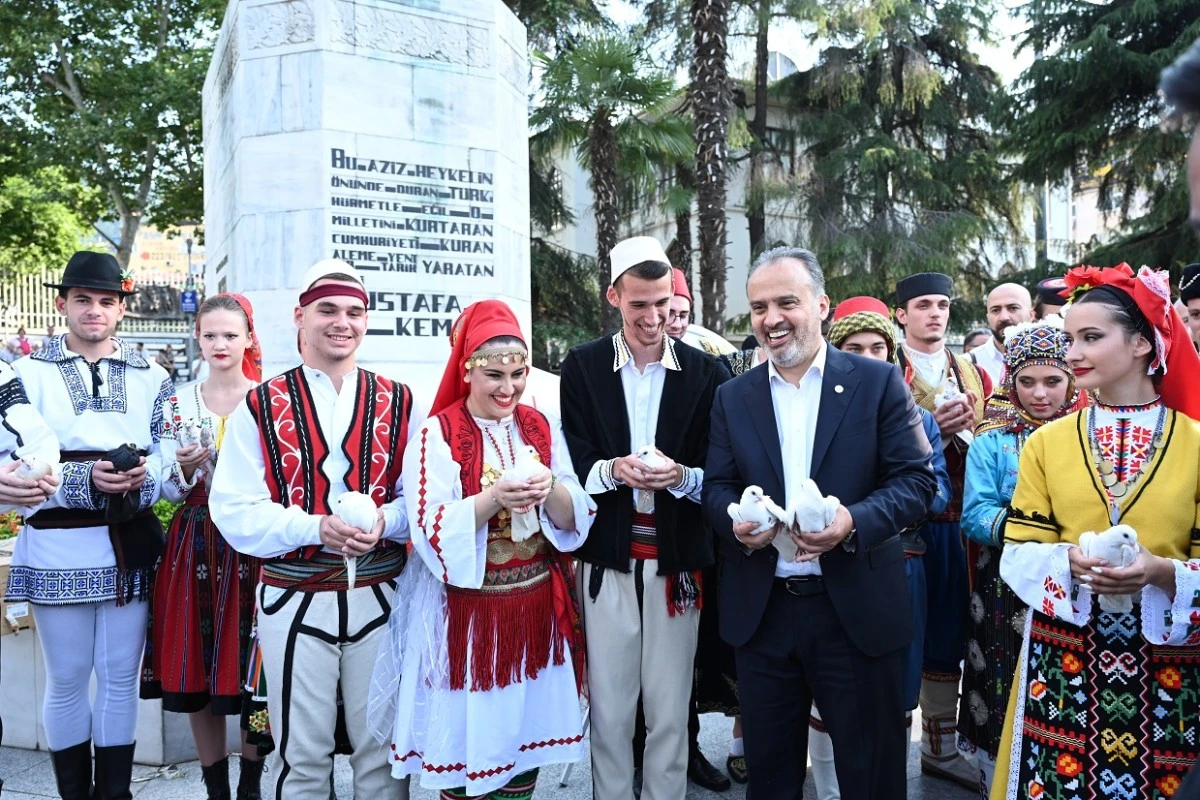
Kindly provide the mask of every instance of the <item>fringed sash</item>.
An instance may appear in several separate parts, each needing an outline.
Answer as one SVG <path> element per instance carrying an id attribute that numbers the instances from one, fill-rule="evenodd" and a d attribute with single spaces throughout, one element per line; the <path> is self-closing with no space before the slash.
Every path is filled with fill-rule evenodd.
<path id="1" fill-rule="evenodd" d="M 689 608 L 702 609 L 702 570 L 675 572 L 666 576 L 666 598 L 668 614 L 672 617 L 682 614 Z M 658 553 L 655 518 L 653 514 L 644 514 L 635 512 L 633 518 L 631 544 L 631 558 L 638 560 L 657 560 Z"/>
<path id="2" fill-rule="evenodd" d="M 522 542 L 512 542 L 511 515 L 503 510 L 488 522 L 487 560 L 483 584 L 478 590 L 447 586 L 448 636 L 447 642 L 451 690 L 485 691 L 534 678 L 550 664 L 563 665 L 570 650 L 579 688 L 583 687 L 584 647 L 580 618 L 573 592 L 573 565 L 570 556 L 556 552 L 540 532 Z M 464 499 L 482 491 L 483 464 L 483 434 L 463 403 L 459 402 L 437 415 L 443 435 L 459 467 Z M 535 448 L 543 464 L 551 465 L 551 432 L 545 416 L 529 406 L 518 405 L 514 417 L 522 439 Z M 469 654 L 471 683 L 465 684 Z"/>

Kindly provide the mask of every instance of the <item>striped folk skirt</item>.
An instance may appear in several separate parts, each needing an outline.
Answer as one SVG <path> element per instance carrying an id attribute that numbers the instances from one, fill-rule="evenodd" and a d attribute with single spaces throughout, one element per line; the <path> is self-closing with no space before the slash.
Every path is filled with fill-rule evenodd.
<path id="1" fill-rule="evenodd" d="M 155 585 L 143 681 L 143 697 L 162 696 L 164 709 L 188 714 L 209 707 L 217 715 L 241 715 L 243 694 L 260 563 L 257 559 L 242 555 L 229 546 L 212 523 L 201 486 L 196 488 L 188 503 L 177 512 L 168 531 L 166 549 Z"/>

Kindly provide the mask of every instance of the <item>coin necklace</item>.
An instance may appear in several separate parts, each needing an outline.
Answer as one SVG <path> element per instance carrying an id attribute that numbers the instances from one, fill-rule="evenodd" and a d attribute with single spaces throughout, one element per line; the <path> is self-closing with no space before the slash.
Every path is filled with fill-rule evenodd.
<path id="1" fill-rule="evenodd" d="M 1110 497 L 1111 513 L 1114 526 L 1119 518 L 1119 504 L 1123 498 L 1127 496 L 1145 473 L 1145 469 L 1152 461 L 1156 453 L 1163 445 L 1162 436 L 1165 424 L 1166 414 L 1166 405 L 1160 405 L 1158 414 L 1146 459 L 1136 475 L 1128 476 L 1125 481 L 1118 480 L 1114 463 L 1104 458 L 1096 432 L 1096 408 L 1088 409 L 1088 435 L 1091 458 L 1102 483 Z"/>

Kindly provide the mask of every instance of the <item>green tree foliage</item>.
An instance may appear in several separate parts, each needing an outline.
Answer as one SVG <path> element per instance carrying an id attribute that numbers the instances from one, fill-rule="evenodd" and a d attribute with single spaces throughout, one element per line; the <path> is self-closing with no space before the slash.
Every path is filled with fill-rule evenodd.
<path id="1" fill-rule="evenodd" d="M 531 241 L 531 297 L 534 345 L 532 349 L 535 365 L 544 369 L 557 371 L 562 359 L 571 347 L 594 338 L 600 329 L 600 311 L 595 302 L 597 284 L 595 259 L 569 252 L 539 238 Z"/>
<path id="2" fill-rule="evenodd" d="M 582 166 L 589 171 L 597 231 L 597 297 L 605 331 L 619 327 L 619 318 L 604 298 L 610 272 L 609 253 L 619 239 L 619 202 L 623 183 L 641 187 L 653 180 L 653 171 L 664 156 L 677 161 L 690 157 L 692 146 L 687 121 L 674 111 L 678 104 L 671 75 L 656 69 L 632 42 L 624 38 L 604 33 L 559 51 L 555 56 L 537 55 L 542 70 L 543 103 L 532 112 L 529 126 L 539 134 L 532 140 L 534 158 L 546 157 L 561 147 L 575 151 Z"/>
<path id="3" fill-rule="evenodd" d="M 44 268 L 59 269 L 81 245 L 81 240 L 92 230 L 87 221 L 94 217 L 81 215 L 81 209 L 94 211 L 99 204 L 98 192 L 71 181 L 61 167 L 45 167 L 29 171 L 9 169 L 13 163 L 0 160 L 0 278 L 40 272 Z"/>
<path id="4" fill-rule="evenodd" d="M 827 269 L 829 292 L 835 299 L 861 293 L 889 298 L 897 278 L 920 271 L 939 271 L 959 276 L 965 295 L 975 295 L 989 278 L 988 250 L 1012 258 L 1001 247 L 1016 226 L 1016 206 L 990 118 L 1003 91 L 996 75 L 973 55 L 978 43 L 986 40 L 994 11 L 990 0 L 866 0 L 819 4 L 808 9 L 823 48 L 814 67 L 778 82 L 773 87 L 795 114 L 800 163 L 796 198 L 811 225 L 808 241 Z"/>
<path id="5" fill-rule="evenodd" d="M 187 218 L 199 219 L 202 212 L 200 94 L 224 5 L 221 0 L 7 0 L 0 5 L 0 71 L 7 79 L 0 87 L 0 137 L 28 148 L 30 158 L 39 166 L 61 165 L 68 179 L 101 189 L 106 197 L 106 216 L 120 222 L 120 239 L 112 243 L 123 266 L 128 260 L 135 235 L 143 218 L 164 227 Z"/>
<path id="6" fill-rule="evenodd" d="M 577 41 L 581 32 L 595 26 L 604 27 L 609 22 L 593 0 L 505 0 L 506 6 L 525 24 L 527 39 L 530 46 L 545 51 L 560 46 L 569 46 Z"/>
<path id="7" fill-rule="evenodd" d="M 1125 261 L 1167 268 L 1195 260 L 1195 240 L 1187 225 L 1187 195 L 1184 167 L 1189 132 L 1162 127 L 1163 108 L 1157 89 L 1160 71 L 1200 36 L 1200 4 L 1192 0 L 1033 0 L 1023 10 L 1030 24 L 1023 46 L 1041 55 L 1020 78 L 1007 109 L 1012 124 L 1007 146 L 1022 159 L 1017 174 L 1029 183 L 1062 183 L 1070 173 L 1088 180 L 1099 175 L 1100 206 L 1117 210 L 1125 224 L 1121 235 L 1113 242 L 1085 255 L 1083 261 L 1104 265 Z"/>

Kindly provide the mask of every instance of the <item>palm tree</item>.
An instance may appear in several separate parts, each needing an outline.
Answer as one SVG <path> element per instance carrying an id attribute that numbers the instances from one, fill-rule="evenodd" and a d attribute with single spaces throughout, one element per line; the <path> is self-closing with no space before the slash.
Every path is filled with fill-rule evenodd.
<path id="1" fill-rule="evenodd" d="M 727 68 L 727 40 L 730 0 L 691 0 L 694 50 L 689 98 L 695 121 L 696 153 L 696 191 L 698 206 L 700 261 L 700 291 L 702 295 L 703 325 L 720 334 L 725 328 L 726 234 L 726 200 L 727 132 L 732 95 Z"/>
<path id="2" fill-rule="evenodd" d="M 667 159 L 672 163 L 689 158 L 692 147 L 688 120 L 674 111 L 678 101 L 672 76 L 655 68 L 632 42 L 619 36 L 606 34 L 582 41 L 551 58 L 539 53 L 536 57 L 544 71 L 542 78 L 543 102 L 530 116 L 530 127 L 539 133 L 531 143 L 534 157 L 559 148 L 574 148 L 581 165 L 589 171 L 596 222 L 597 272 L 604 330 L 616 330 L 620 323 L 617 312 L 605 300 L 610 271 L 609 253 L 618 241 L 620 190 L 623 184 L 641 187 L 653 182 L 655 166 Z"/>

